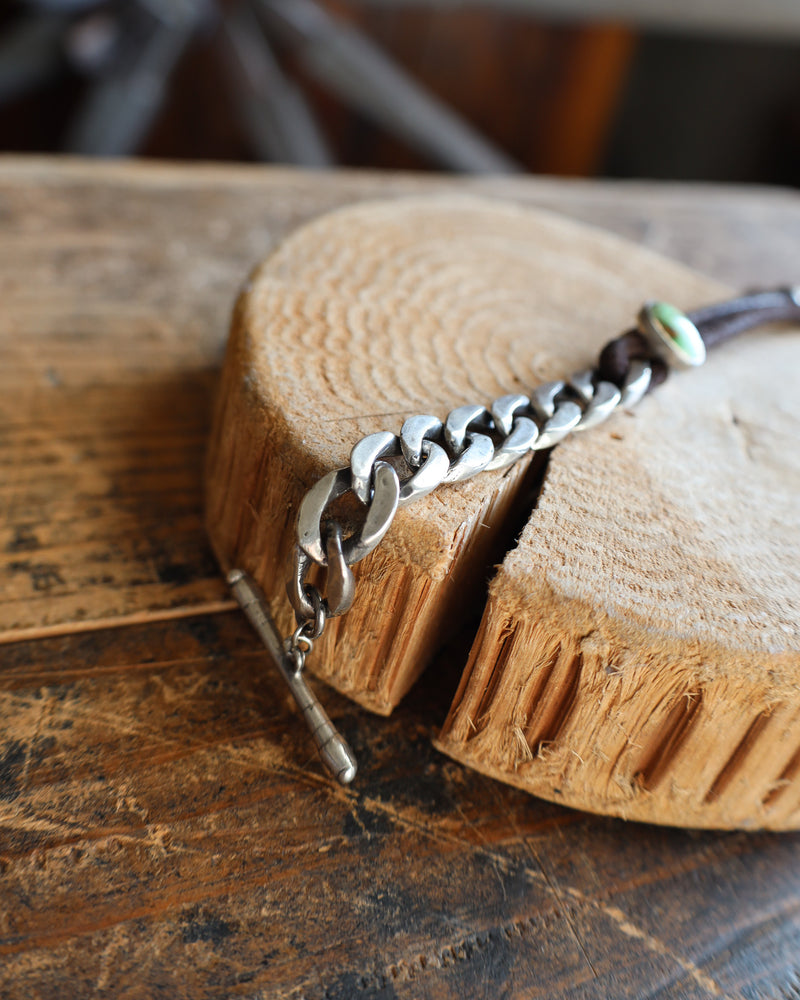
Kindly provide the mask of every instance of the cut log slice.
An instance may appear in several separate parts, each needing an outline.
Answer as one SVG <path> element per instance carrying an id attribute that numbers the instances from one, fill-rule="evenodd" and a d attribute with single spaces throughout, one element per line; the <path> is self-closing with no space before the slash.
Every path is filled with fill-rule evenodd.
<path id="1" fill-rule="evenodd" d="M 465 764 L 549 799 L 588 810 L 657 823 L 699 827 L 792 829 L 800 827 L 800 627 L 800 328 L 787 326 L 745 336 L 713 351 L 704 369 L 675 376 L 643 401 L 633 417 L 615 419 L 594 433 L 566 442 L 552 453 L 539 503 L 519 541 L 493 581 L 480 630 L 437 746 Z"/>
<path id="2" fill-rule="evenodd" d="M 718 284 L 621 239 L 551 215 L 496 200 L 440 195 L 359 205 L 334 212 L 295 232 L 257 269 L 243 291 L 234 314 L 207 462 L 207 525 L 222 568 L 237 566 L 249 571 L 264 588 L 280 626 L 288 631 L 294 622 L 284 591 L 297 507 L 306 490 L 325 472 L 346 465 L 352 445 L 367 432 L 398 430 L 408 415 L 431 412 L 442 419 L 452 407 L 471 402 L 485 404 L 504 393 L 523 392 L 592 364 L 604 342 L 631 324 L 643 297 L 663 297 L 689 307 L 726 293 Z M 342 618 L 332 620 L 308 661 L 311 669 L 367 707 L 388 714 L 433 655 L 447 629 L 463 620 L 468 601 L 481 595 L 513 502 L 522 490 L 527 460 L 504 472 L 484 473 L 466 483 L 445 487 L 400 511 L 383 543 L 356 568 L 358 588 L 354 607 Z M 656 460 L 667 431 L 647 404 L 633 422 L 619 414 L 600 432 L 588 432 L 580 463 L 583 475 L 604 483 L 608 471 L 595 434 L 625 436 L 611 451 L 621 489 L 641 475 L 627 432 L 639 424 Z M 461 746 L 457 725 L 445 738 L 451 753 Z M 631 553 L 632 580 L 648 572 Z M 703 395 L 702 383 L 672 391 Z M 593 506 L 596 487 L 588 486 L 585 504 Z M 573 496 L 574 478 L 568 474 L 568 495 Z"/>

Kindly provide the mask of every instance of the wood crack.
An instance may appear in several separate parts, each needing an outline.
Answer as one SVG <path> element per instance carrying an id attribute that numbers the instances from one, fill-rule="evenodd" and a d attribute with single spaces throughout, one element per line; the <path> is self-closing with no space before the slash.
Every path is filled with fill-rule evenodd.
<path id="1" fill-rule="evenodd" d="M 505 633 L 497 650 L 497 654 L 482 696 L 479 701 L 474 714 L 472 731 L 468 738 L 473 738 L 485 730 L 491 719 L 491 707 L 505 673 L 506 665 L 511 655 L 515 633 L 513 630 Z"/>
<path id="2" fill-rule="evenodd" d="M 771 711 L 762 711 L 754 719 L 713 782 L 706 795 L 704 801 L 708 804 L 715 802 L 724 794 L 748 759 L 753 747 L 764 731 L 769 722 L 771 715 Z"/>
<path id="3" fill-rule="evenodd" d="M 767 794 L 764 798 L 762 803 L 765 808 L 774 807 L 778 802 L 800 777 L 800 748 L 799 746 L 787 764 L 780 773 Z"/>
<path id="4" fill-rule="evenodd" d="M 580 685 L 583 663 L 582 655 L 559 644 L 550 660 L 542 670 L 543 677 L 537 687 L 535 718 L 530 719 L 526 727 L 526 736 L 532 753 L 536 754 L 543 747 L 553 743 L 559 738 L 574 709 Z"/>
<path id="5" fill-rule="evenodd" d="M 646 791 L 653 791 L 669 772 L 672 763 L 680 748 L 688 738 L 701 711 L 703 703 L 703 692 L 686 691 L 676 699 L 665 720 L 657 733 L 643 753 L 640 765 L 635 769 L 634 780 Z"/>

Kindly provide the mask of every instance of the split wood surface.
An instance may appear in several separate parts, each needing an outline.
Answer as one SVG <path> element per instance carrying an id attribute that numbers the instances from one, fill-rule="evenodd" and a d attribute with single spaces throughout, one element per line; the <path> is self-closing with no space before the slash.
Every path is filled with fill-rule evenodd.
<path id="1" fill-rule="evenodd" d="M 663 250 L 735 287 L 793 279 L 800 233 L 798 196 L 781 192 L 520 180 L 478 181 L 234 168 L 197 168 L 6 159 L 0 163 L 0 418 L 2 591 L 0 601 L 0 995 L 11 998 L 118 996 L 328 998 L 507 996 L 513 998 L 792 997 L 800 985 L 800 875 L 796 834 L 687 832 L 591 816 L 537 799 L 463 767 L 433 750 L 429 736 L 446 714 L 468 655 L 469 633 L 450 644 L 389 719 L 376 717 L 319 684 L 327 709 L 354 744 L 362 765 L 356 787 L 344 791 L 325 779 L 258 639 L 230 600 L 204 536 L 201 464 L 233 297 L 246 271 L 287 233 L 327 209 L 367 198 L 470 190 L 555 209 Z"/>
<path id="2" fill-rule="evenodd" d="M 798 518 L 800 395 L 779 389 L 783 372 L 800 371 L 800 329 L 751 335 L 714 353 L 704 371 L 676 377 L 637 408 L 569 441 L 535 463 L 543 494 L 531 517 L 529 462 L 438 491 L 400 511 L 385 541 L 358 568 L 358 594 L 352 610 L 331 622 L 309 661 L 311 669 L 368 708 L 388 713 L 484 591 L 485 580 L 513 538 L 508 526 L 528 525 L 496 577 L 467 671 L 437 745 L 457 759 L 540 795 L 581 808 L 678 826 L 795 828 L 800 821 L 800 538 Z M 632 324 L 643 297 L 665 299 L 689 308 L 730 295 L 726 289 L 638 246 L 563 219 L 500 201 L 442 195 L 364 204 L 327 215 L 292 234 L 252 276 L 236 307 L 209 454 L 207 481 L 209 531 L 223 566 L 242 566 L 259 580 L 287 635 L 295 625 L 284 591 L 297 509 L 306 490 L 326 471 L 347 465 L 350 448 L 366 433 L 398 429 L 407 416 L 489 401 L 592 366 L 606 341 Z"/>

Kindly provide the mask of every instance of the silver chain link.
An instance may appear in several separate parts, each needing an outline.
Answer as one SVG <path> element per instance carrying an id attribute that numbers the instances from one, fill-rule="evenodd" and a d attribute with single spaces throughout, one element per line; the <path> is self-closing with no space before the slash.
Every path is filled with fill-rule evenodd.
<path id="1" fill-rule="evenodd" d="M 530 451 L 550 449 L 569 435 L 601 424 L 620 408 L 632 408 L 648 391 L 653 371 L 650 363 L 634 360 L 621 387 L 599 378 L 593 369 L 584 370 L 563 381 L 552 381 L 539 386 L 530 396 L 511 394 L 498 397 L 489 408 L 479 404 L 462 405 L 450 411 L 444 422 L 429 414 L 412 415 L 403 423 L 399 436 L 386 430 L 364 436 L 352 449 L 349 466 L 327 474 L 310 489 L 300 505 L 288 592 L 299 626 L 309 623 L 305 634 L 316 640 L 321 634 L 327 618 L 346 613 L 355 597 L 355 580 L 350 568 L 375 548 L 387 532 L 399 507 L 412 503 L 446 483 L 464 482 L 483 471 L 508 468 Z M 333 504 L 350 492 L 362 507 L 362 524 L 345 540 L 340 522 L 329 512 Z M 326 568 L 325 593 L 306 581 L 314 565 Z"/>

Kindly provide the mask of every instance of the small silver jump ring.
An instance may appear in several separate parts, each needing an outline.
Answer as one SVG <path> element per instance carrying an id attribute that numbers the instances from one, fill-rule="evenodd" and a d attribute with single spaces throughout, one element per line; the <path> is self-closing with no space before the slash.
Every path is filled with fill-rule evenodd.
<path id="1" fill-rule="evenodd" d="M 314 617 L 300 622 L 292 637 L 299 634 L 303 640 L 312 642 L 321 636 L 325 627 L 327 616 L 327 606 L 318 589 L 312 586 L 307 586 L 304 591 L 314 609 Z"/>
<path id="2" fill-rule="evenodd" d="M 303 672 L 305 664 L 306 651 L 303 650 L 296 646 L 292 645 L 293 639 L 289 637 L 285 642 L 284 647 L 288 656 L 290 657 L 293 663 L 295 675 L 299 676 Z"/>
<path id="3" fill-rule="evenodd" d="M 292 634 L 291 641 L 291 648 L 301 653 L 304 657 L 310 653 L 313 649 L 314 641 L 306 632 L 309 622 L 304 622 L 296 628 Z"/>

